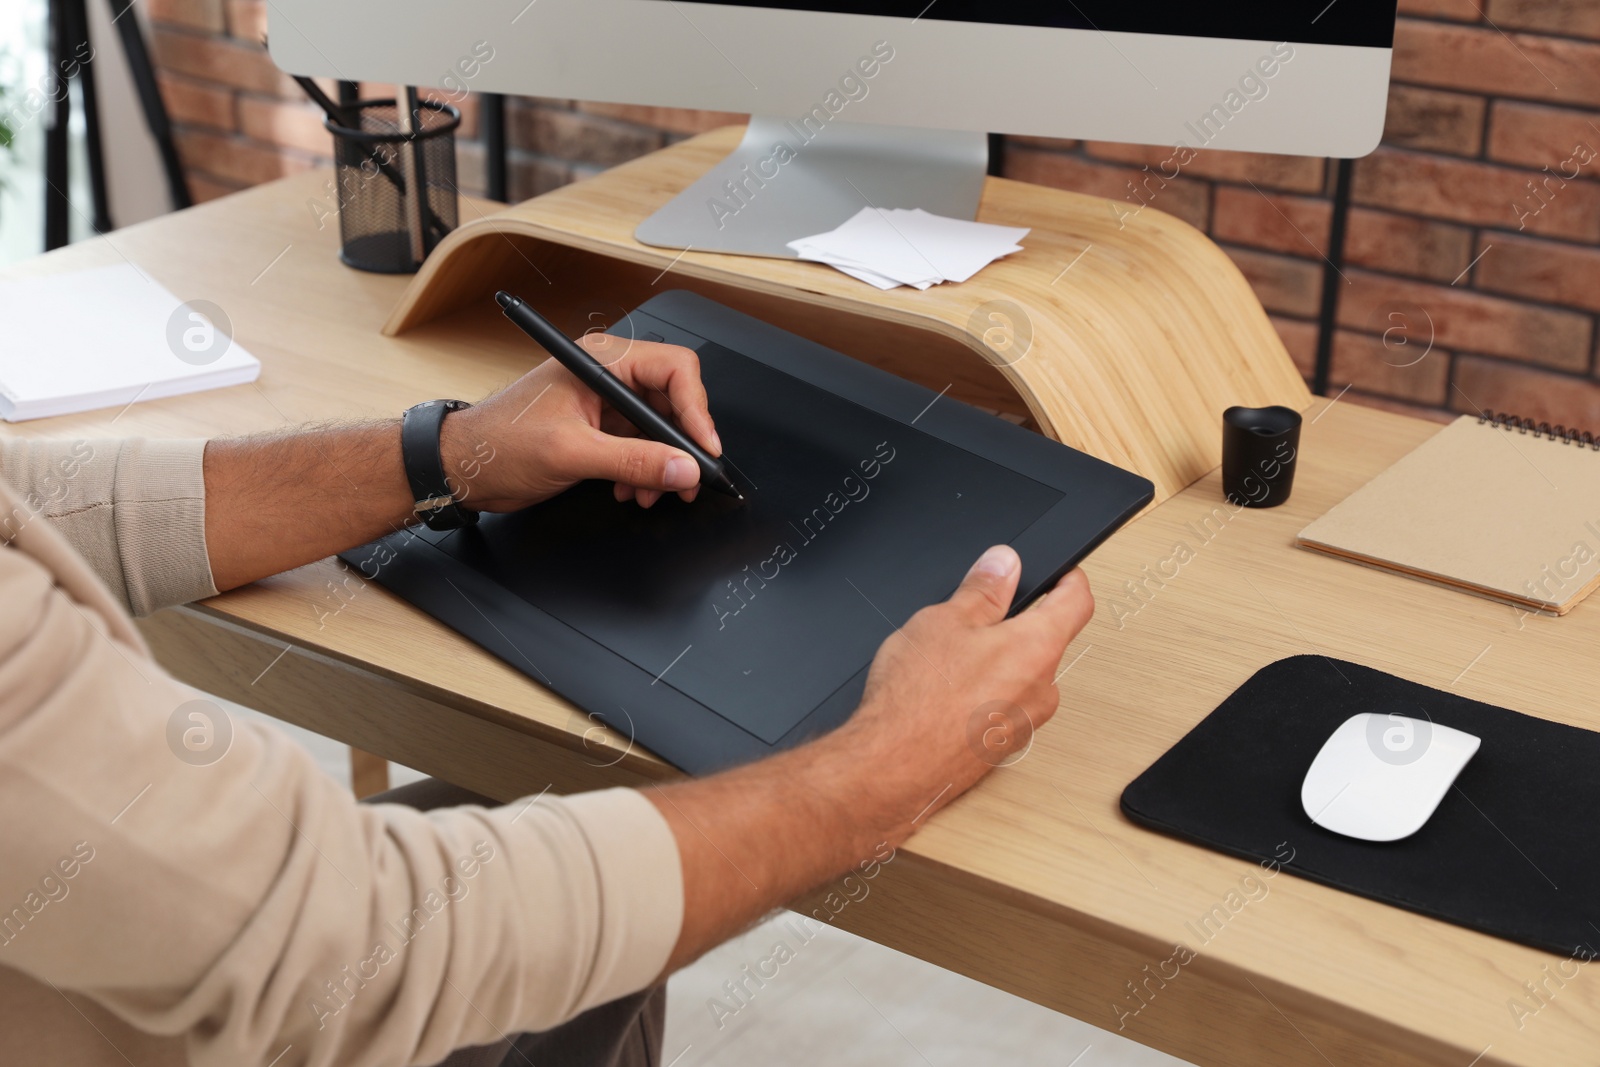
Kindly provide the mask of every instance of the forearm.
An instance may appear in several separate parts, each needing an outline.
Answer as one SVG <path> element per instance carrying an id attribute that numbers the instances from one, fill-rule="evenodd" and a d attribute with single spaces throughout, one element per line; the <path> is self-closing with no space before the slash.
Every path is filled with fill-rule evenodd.
<path id="1" fill-rule="evenodd" d="M 683 880 L 684 908 L 681 932 L 664 974 L 670 974 L 773 910 L 837 874 L 879 854 L 884 846 L 896 847 L 912 832 L 916 802 L 900 784 L 884 779 L 877 758 L 848 725 L 817 742 L 742 768 L 702 779 L 648 788 L 646 794 L 667 819 L 678 845 Z"/>
<path id="2" fill-rule="evenodd" d="M 1086 578 L 1077 569 L 1015 619 L 1005 619 L 1020 577 L 1021 559 L 1009 546 L 994 546 L 979 559 L 949 601 L 919 611 L 883 643 L 871 667 L 860 707 L 847 723 L 815 742 L 754 764 L 702 780 L 647 789 L 676 838 L 682 874 L 684 914 L 668 973 L 819 883 L 898 846 L 926 819 L 1030 743 L 1033 730 L 1054 715 L 1060 698 L 1054 682 L 1068 641 L 1086 624 L 1094 609 Z"/>
<path id="3" fill-rule="evenodd" d="M 383 535 L 413 520 L 412 502 L 400 452 L 400 424 L 398 419 L 298 431 L 277 435 L 212 440 L 207 443 L 204 457 L 206 546 L 216 587 L 222 591 L 311 562 Z"/>
<path id="4" fill-rule="evenodd" d="M 229 589 L 369 541 L 417 520 L 400 447 L 400 418 L 209 442 L 205 451 L 205 538 L 216 587 Z M 557 362 L 549 359 L 505 389 L 443 419 L 438 446 L 444 476 L 455 498 L 476 511 L 518 511 L 593 477 L 616 482 L 618 501 L 634 497 L 647 507 L 665 491 L 677 491 L 692 500 L 699 476 L 689 456 L 665 445 L 630 436 L 609 411 Z M 634 386 L 656 397 L 716 455 L 719 451 L 693 351 L 652 342 L 627 342 L 621 355 L 609 355 L 606 362 Z M 605 335 L 590 335 L 582 340 L 589 349 L 605 354 Z"/>
<path id="5" fill-rule="evenodd" d="M 115 612 L 45 529 L 24 528 L 0 560 L 0 674 L 17 682 L 0 688 L 0 809 L 18 816 L 0 823 L 0 898 L 8 909 L 0 929 L 1 987 L 12 994 L 26 975 L 63 993 L 86 996 L 146 1033 L 188 1034 L 186 1063 L 206 1067 L 273 1062 L 367 1067 L 438 1063 L 454 1048 L 491 1043 L 507 1032 L 544 1030 L 651 983 L 676 941 L 681 905 L 677 856 L 669 829 L 650 804 L 628 789 L 421 813 L 389 805 L 360 806 L 282 732 L 234 718 L 165 674 L 141 646 L 133 626 Z M 185 728 L 181 742 L 166 729 L 169 719 Z M 0 509 L 18 502 L 0 485 Z M 0 1039 L 8 1053 L 18 1042 L 8 1030 Z"/>

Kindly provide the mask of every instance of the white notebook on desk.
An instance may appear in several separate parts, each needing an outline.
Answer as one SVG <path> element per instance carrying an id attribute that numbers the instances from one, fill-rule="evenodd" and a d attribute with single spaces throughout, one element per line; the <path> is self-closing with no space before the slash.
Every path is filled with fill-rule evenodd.
<path id="1" fill-rule="evenodd" d="M 253 381 L 259 376 L 260 362 L 229 338 L 227 324 L 218 322 L 201 307 L 188 306 L 132 264 L 124 263 L 113 266 L 0 282 L 0 418 L 12 422 L 111 407 Z"/>

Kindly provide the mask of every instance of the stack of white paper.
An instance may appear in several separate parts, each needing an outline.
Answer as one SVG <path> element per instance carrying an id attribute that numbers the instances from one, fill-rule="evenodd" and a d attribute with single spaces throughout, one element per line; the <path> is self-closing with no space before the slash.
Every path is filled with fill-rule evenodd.
<path id="1" fill-rule="evenodd" d="M 1030 230 L 933 215 L 920 209 L 882 209 L 866 207 L 835 230 L 787 243 L 803 259 L 827 263 L 850 275 L 884 290 L 907 284 L 922 289 L 944 281 L 964 282 L 995 259 L 1021 249 L 1019 242 Z"/>
<path id="2" fill-rule="evenodd" d="M 0 283 L 0 418 L 12 422 L 110 407 L 253 381 L 259 376 L 260 362 L 228 338 L 228 325 L 216 322 L 202 301 L 187 305 L 130 264 L 125 264 Z"/>

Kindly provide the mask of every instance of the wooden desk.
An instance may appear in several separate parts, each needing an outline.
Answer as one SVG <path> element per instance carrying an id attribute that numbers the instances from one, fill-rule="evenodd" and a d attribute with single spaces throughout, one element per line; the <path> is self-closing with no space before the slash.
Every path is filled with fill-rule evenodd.
<path id="1" fill-rule="evenodd" d="M 870 895 L 838 912 L 838 925 L 1114 1031 L 1136 985 L 1185 942 L 1200 953 L 1129 1019 L 1122 1033 L 1202 1064 L 1513 1064 L 1546 1067 L 1592 1062 L 1600 1045 L 1600 977 L 1582 971 L 1519 1029 L 1507 1003 L 1529 1004 L 1522 983 L 1541 981 L 1559 959 L 1282 875 L 1204 947 L 1186 929 L 1256 868 L 1129 825 L 1116 809 L 1121 788 L 1263 663 L 1306 651 L 1342 657 L 1526 712 L 1599 729 L 1600 608 L 1585 603 L 1564 619 L 1520 618 L 1514 610 L 1290 548 L 1296 530 L 1437 429 L 1432 425 L 1346 404 L 1310 410 L 1295 498 L 1280 510 L 1231 514 L 1221 506 L 1215 472 L 1169 499 L 1101 547 L 1086 566 L 1100 601 L 1100 614 L 1068 654 L 1061 712 L 1027 755 L 937 816 L 870 884 Z M 661 778 L 671 771 L 617 736 L 591 730 L 580 712 L 382 590 L 360 584 L 327 561 L 144 623 L 156 652 L 176 674 L 215 693 L 501 798 Z M 258 385 L 7 428 L 2 432 L 44 435 L 202 435 L 263 430 L 309 420 L 394 413 L 421 398 L 483 394 L 526 368 L 526 346 L 469 316 L 448 316 L 390 339 L 377 336 L 407 282 L 344 270 L 334 263 L 335 234 L 314 224 L 324 176 L 308 174 L 73 247 L 7 271 L 11 276 L 133 260 L 185 299 L 209 298 L 228 311 L 240 340 L 266 363 Z M 1180 541 L 1195 553 L 1174 577 L 1171 559 Z M 1484 862 L 1522 862 L 1513 848 Z M 1127 583 L 1146 582 L 1147 593 L 1130 600 Z"/>

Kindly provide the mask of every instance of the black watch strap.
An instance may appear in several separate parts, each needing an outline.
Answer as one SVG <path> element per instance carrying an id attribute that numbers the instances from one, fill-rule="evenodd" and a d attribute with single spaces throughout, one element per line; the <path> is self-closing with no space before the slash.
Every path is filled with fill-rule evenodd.
<path id="1" fill-rule="evenodd" d="M 402 419 L 401 443 L 403 463 L 414 501 L 414 512 L 432 530 L 449 530 L 472 524 L 478 520 L 478 513 L 463 506 L 454 496 L 445 470 L 440 447 L 440 438 L 443 419 L 451 412 L 470 407 L 468 403 L 457 400 L 433 400 L 416 405 L 405 412 Z"/>

